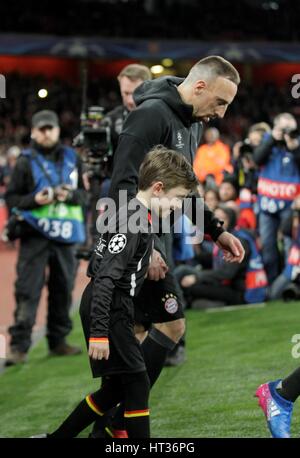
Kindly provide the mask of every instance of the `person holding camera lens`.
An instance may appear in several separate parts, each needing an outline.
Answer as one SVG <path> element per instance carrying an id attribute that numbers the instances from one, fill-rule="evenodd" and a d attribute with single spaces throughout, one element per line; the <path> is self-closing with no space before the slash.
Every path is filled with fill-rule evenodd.
<path id="1" fill-rule="evenodd" d="M 35 114 L 32 119 L 31 144 L 29 148 L 22 151 L 12 175 L 5 197 L 7 205 L 12 211 L 14 220 L 8 223 L 8 235 L 9 239 L 20 238 L 20 248 L 17 266 L 17 279 L 15 285 L 15 293 L 16 307 L 14 315 L 14 324 L 8 329 L 11 336 L 10 351 L 6 361 L 6 366 L 25 362 L 31 345 L 31 337 L 42 289 L 45 283 L 45 271 L 48 266 L 49 272 L 47 281 L 49 294 L 48 300 L 47 337 L 50 354 L 59 355 L 73 355 L 81 352 L 80 348 L 67 345 L 66 338 L 73 326 L 69 314 L 76 262 L 75 253 L 75 244 L 85 241 L 85 232 L 83 223 L 82 206 L 85 197 L 85 193 L 82 181 L 81 162 L 73 149 L 62 145 L 59 141 L 60 130 L 58 117 L 54 111 L 44 110 Z"/>
<path id="2" fill-rule="evenodd" d="M 262 245 L 262 251 L 264 263 L 270 285 L 278 275 L 280 266 L 277 245 L 277 236 L 280 224 L 291 215 L 291 206 L 293 201 L 299 192 L 300 182 L 300 136 L 295 118 L 289 113 L 282 113 L 275 117 L 272 132 L 264 136 L 260 145 L 254 149 L 253 154 L 254 161 L 260 168 L 258 183 L 259 213 L 259 229 Z M 285 237 L 284 242 L 286 256 L 292 242 L 290 238 Z"/>

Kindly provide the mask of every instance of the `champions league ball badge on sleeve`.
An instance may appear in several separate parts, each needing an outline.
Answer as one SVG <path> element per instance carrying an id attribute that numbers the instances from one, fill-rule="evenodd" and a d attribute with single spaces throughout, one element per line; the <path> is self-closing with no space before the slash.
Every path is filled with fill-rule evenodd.
<path id="1" fill-rule="evenodd" d="M 117 235 L 113 236 L 109 243 L 108 248 L 109 252 L 113 254 L 116 254 L 122 252 L 125 247 L 127 242 L 127 238 L 126 235 L 122 234 L 115 234 Z"/>

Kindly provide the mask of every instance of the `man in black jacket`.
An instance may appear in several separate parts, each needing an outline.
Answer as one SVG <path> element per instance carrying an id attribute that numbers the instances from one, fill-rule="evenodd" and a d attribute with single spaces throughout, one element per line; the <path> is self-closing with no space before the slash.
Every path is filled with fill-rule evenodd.
<path id="1" fill-rule="evenodd" d="M 118 202 L 119 191 L 127 191 L 127 199 L 133 198 L 137 193 L 138 170 L 145 156 L 154 145 L 161 144 L 182 153 L 192 164 L 201 137 L 202 123 L 216 117 L 223 118 L 227 108 L 234 99 L 240 79 L 237 71 L 229 62 L 217 55 L 203 59 L 194 65 L 185 79 L 170 77 L 161 78 L 153 81 L 147 81 L 137 88 L 133 95 L 137 107 L 126 118 L 115 155 L 110 196 Z M 169 234 L 165 234 L 160 240 L 157 236 L 147 277 L 140 294 L 135 300 L 136 322 L 142 324 L 139 331 L 153 322 L 153 326 L 142 344 L 145 361 L 151 385 L 155 383 L 164 365 L 168 352 L 173 348 L 185 332 L 185 321 L 177 286 L 172 273 L 168 271 Z M 223 250 L 226 259 L 235 262 L 242 262 L 244 250 L 239 240 L 222 229 L 222 225 L 205 206 L 204 213 L 204 229 Z M 202 206 L 195 195 L 192 200 L 193 219 L 195 223 L 197 211 Z"/>
<path id="2" fill-rule="evenodd" d="M 29 150 L 24 150 L 18 160 L 6 193 L 6 203 L 10 209 L 16 209 L 24 220 L 17 266 L 17 277 L 15 288 L 16 309 L 14 314 L 15 322 L 9 329 L 11 337 L 11 350 L 6 361 L 7 366 L 25 362 L 31 343 L 31 336 L 42 289 L 45 283 L 45 268 L 49 266 L 48 288 L 49 292 L 48 301 L 47 336 L 50 353 L 57 355 L 70 355 L 80 353 L 79 348 L 68 345 L 65 339 L 72 329 L 72 324 L 69 314 L 76 265 L 75 244 L 84 238 L 84 230 L 80 214 L 85 195 L 82 179 L 81 162 L 73 149 L 64 146 L 59 143 L 60 130 L 58 116 L 52 111 L 45 110 L 35 114 L 32 119 L 31 144 Z"/>
<path id="3" fill-rule="evenodd" d="M 237 70 L 228 62 L 217 55 L 203 59 L 194 65 L 185 79 L 167 77 L 143 83 L 134 93 L 134 98 L 137 108 L 128 115 L 121 134 L 114 160 L 114 166 L 110 194 L 117 202 L 119 190 L 127 191 L 129 199 L 135 196 L 137 188 L 138 169 L 148 151 L 156 144 L 161 144 L 179 151 L 192 163 L 196 149 L 199 145 L 203 124 L 213 118 L 223 118 L 227 108 L 235 97 L 240 80 Z M 183 334 L 185 329 L 183 313 L 172 274 L 168 270 L 167 264 L 166 243 L 157 238 L 147 279 L 141 291 L 142 303 L 137 300 L 136 308 L 146 320 L 155 324 L 142 344 L 151 383 L 155 382 L 163 366 L 167 353 L 178 341 Z M 204 232 L 211 235 L 212 239 L 224 250 L 226 258 L 234 262 L 241 262 L 245 251 L 237 238 L 222 229 L 222 225 L 205 206 L 204 215 Z M 151 283 L 152 295 L 145 304 L 143 289 L 148 287 Z M 158 307 L 152 301 L 155 291 L 159 290 L 162 296 Z M 198 200 L 194 195 L 193 200 L 193 219 L 195 220 Z"/>

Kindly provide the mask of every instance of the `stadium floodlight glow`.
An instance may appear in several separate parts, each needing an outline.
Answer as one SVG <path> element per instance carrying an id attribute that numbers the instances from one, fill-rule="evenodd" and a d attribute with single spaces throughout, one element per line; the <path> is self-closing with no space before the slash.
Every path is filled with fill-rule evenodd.
<path id="1" fill-rule="evenodd" d="M 150 69 L 153 74 L 155 75 L 160 74 L 164 71 L 164 67 L 161 65 L 153 65 Z"/>
<path id="2" fill-rule="evenodd" d="M 164 58 L 162 61 L 162 65 L 165 67 L 172 67 L 174 63 L 172 59 L 170 58 Z"/>
<path id="3" fill-rule="evenodd" d="M 41 98 L 46 98 L 48 95 L 48 91 L 45 89 L 40 89 L 38 92 L 38 96 Z"/>

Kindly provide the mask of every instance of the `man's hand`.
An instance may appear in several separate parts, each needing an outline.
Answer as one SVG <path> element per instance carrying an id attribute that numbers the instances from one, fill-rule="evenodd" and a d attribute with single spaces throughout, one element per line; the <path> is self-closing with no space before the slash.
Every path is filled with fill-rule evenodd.
<path id="1" fill-rule="evenodd" d="M 236 262 L 240 263 L 244 260 L 245 251 L 239 239 L 233 235 L 226 231 L 225 230 L 218 238 L 216 242 L 217 246 L 223 250 L 224 255 L 223 257 L 226 262 Z"/>
<path id="2" fill-rule="evenodd" d="M 69 187 L 66 185 L 62 186 L 58 186 L 55 190 L 55 196 L 58 202 L 64 202 L 69 198 L 71 191 L 70 187 Z"/>
<path id="3" fill-rule="evenodd" d="M 41 206 L 49 204 L 53 202 L 54 193 L 52 188 L 44 188 L 36 194 L 34 198 L 36 203 Z"/>
<path id="4" fill-rule="evenodd" d="M 165 278 L 165 275 L 168 270 L 168 267 L 161 255 L 157 250 L 153 249 L 152 256 L 151 254 L 151 259 L 148 270 L 147 278 L 151 280 L 157 281 Z"/>
<path id="5" fill-rule="evenodd" d="M 292 138 L 287 134 L 285 134 L 284 137 L 288 150 L 292 151 L 298 148 L 299 146 L 299 142 L 298 138 Z"/>
<path id="6" fill-rule="evenodd" d="M 88 353 L 91 358 L 95 360 L 99 360 L 103 359 L 108 360 L 109 356 L 109 343 L 107 342 L 90 342 L 89 345 L 89 349 Z"/>

